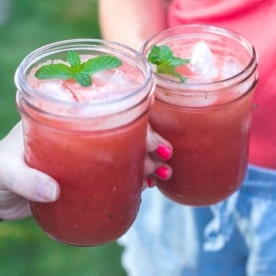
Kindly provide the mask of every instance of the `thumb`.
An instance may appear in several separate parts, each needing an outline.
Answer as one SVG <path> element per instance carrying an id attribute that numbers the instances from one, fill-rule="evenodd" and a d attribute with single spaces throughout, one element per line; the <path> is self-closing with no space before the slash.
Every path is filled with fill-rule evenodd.
<path id="1" fill-rule="evenodd" d="M 58 197 L 60 192 L 58 184 L 53 178 L 38 170 L 28 167 L 24 160 L 24 153 L 23 138 L 21 126 L 19 122 L 12 130 L 0 143 L 0 191 L 7 191 L 9 190 L 29 200 L 33 201 L 48 202 L 55 201 Z"/>
<path id="2" fill-rule="evenodd" d="M 7 162 L 5 166 L 1 166 L 0 175 L 2 190 L 9 190 L 29 200 L 33 201 L 46 202 L 50 202 L 55 201 L 58 197 L 60 192 L 59 187 L 56 181 L 49 176 L 35 169 L 29 167 L 22 161 L 21 163 L 19 160 L 16 162 Z"/>

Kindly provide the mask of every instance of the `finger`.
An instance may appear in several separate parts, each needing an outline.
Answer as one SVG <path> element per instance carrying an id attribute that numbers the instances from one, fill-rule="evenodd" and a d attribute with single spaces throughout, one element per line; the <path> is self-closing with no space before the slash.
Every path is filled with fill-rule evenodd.
<path id="1" fill-rule="evenodd" d="M 149 160 L 148 161 L 150 164 L 150 170 L 148 167 L 148 174 L 145 173 L 145 175 L 143 183 L 143 189 L 153 187 L 157 185 L 159 181 L 166 181 L 171 178 L 172 174 L 172 169 L 167 163 L 160 161 L 160 159 L 153 157 L 149 158 L 148 156 Z"/>
<path id="2" fill-rule="evenodd" d="M 20 219 L 31 215 L 31 211 L 29 201 L 22 197 L 10 191 L 0 191 L 0 218 L 6 220 Z"/>
<path id="3" fill-rule="evenodd" d="M 153 160 L 149 155 L 150 154 L 146 154 L 144 161 L 144 175 L 149 175 L 153 173 L 156 167 L 156 166 Z"/>
<path id="4" fill-rule="evenodd" d="M 164 164 L 157 166 L 153 174 L 149 175 L 147 175 L 144 177 L 143 186 L 143 190 L 146 188 L 151 188 L 155 186 L 157 186 L 160 181 L 165 182 L 170 179 L 172 175 L 172 171 L 171 167 L 164 163 Z"/>
<path id="5" fill-rule="evenodd" d="M 0 174 L 1 185 L 7 187 L 5 188 L 29 200 L 33 201 L 46 202 L 50 202 L 55 201 L 58 197 L 60 193 L 59 187 L 56 181 L 49 176 L 37 170 L 30 168 L 22 162 L 22 163 L 13 164 L 13 167 L 7 166 L 3 169 L 3 167 Z"/>
<path id="6" fill-rule="evenodd" d="M 162 181 L 166 181 L 170 179 L 172 175 L 172 168 L 167 164 L 162 162 L 158 162 L 156 165 L 156 166 L 155 170 L 153 174 L 157 179 Z"/>
<path id="7" fill-rule="evenodd" d="M 19 123 L 0 143 L 0 182 L 0 189 L 9 190 L 25 198 L 33 201 L 48 202 L 54 201 L 58 198 L 60 191 L 57 182 L 52 178 L 46 174 L 35 169 L 28 167 L 24 161 L 23 137 L 21 127 Z"/>
<path id="8" fill-rule="evenodd" d="M 142 190 L 145 190 L 147 188 L 152 188 L 156 186 L 158 183 L 158 179 L 157 181 L 156 177 L 152 176 L 146 176 L 144 179 L 143 183 Z"/>
<path id="9" fill-rule="evenodd" d="M 146 142 L 147 147 L 147 151 L 159 158 L 163 160 L 168 160 L 172 157 L 173 153 L 173 149 L 171 144 L 165 139 L 159 135 L 159 134 L 152 130 L 151 126 L 149 125 L 148 124 L 147 133 L 147 144 Z"/>
<path id="10" fill-rule="evenodd" d="M 172 174 L 172 168 L 165 162 L 153 156 L 150 157 L 148 154 L 145 159 L 144 166 L 144 174 L 147 176 L 151 175 L 156 177 L 161 180 L 165 181 L 171 178 Z"/>

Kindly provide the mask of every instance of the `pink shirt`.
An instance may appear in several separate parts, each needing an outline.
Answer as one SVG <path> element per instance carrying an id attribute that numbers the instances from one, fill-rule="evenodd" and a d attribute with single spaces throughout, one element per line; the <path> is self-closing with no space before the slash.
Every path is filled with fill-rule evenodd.
<path id="1" fill-rule="evenodd" d="M 248 39 L 255 47 L 259 56 L 259 81 L 255 95 L 255 102 L 257 107 L 254 111 L 252 128 L 250 152 L 250 162 L 253 164 L 276 169 L 276 0 L 182 0 L 173 0 L 169 10 L 168 21 L 169 27 L 184 24 L 201 23 L 215 25 L 232 29 L 240 33 Z"/>

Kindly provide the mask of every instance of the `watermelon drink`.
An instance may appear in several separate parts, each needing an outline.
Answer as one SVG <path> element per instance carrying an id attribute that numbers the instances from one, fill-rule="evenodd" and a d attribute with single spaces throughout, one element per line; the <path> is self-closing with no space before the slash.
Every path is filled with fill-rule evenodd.
<path id="1" fill-rule="evenodd" d="M 129 48 L 119 44 L 100 40 L 79 39 L 58 42 L 50 44 L 36 50 L 27 56 L 18 67 L 15 76 L 15 81 L 17 88 L 17 105 L 22 118 L 25 148 L 25 159 L 27 164 L 52 176 L 59 183 L 61 192 L 59 199 L 53 203 L 45 203 L 31 202 L 31 208 L 35 219 L 42 229 L 52 238 L 67 244 L 82 246 L 91 246 L 106 243 L 116 239 L 126 232 L 135 219 L 140 205 L 143 176 L 143 166 L 145 151 L 146 130 L 149 110 L 152 105 L 154 84 L 150 67 L 143 55 Z M 72 78 L 62 79 L 39 79 L 35 75 L 40 66 L 57 63 L 67 65 L 66 56 L 72 50 L 77 53 L 82 63 L 91 58 L 108 55 L 115 57 L 121 61 L 121 65 L 115 68 L 95 73 L 91 77 L 91 85 L 83 86 Z"/>
<path id="2" fill-rule="evenodd" d="M 245 176 L 248 159 L 248 149 L 250 134 L 251 115 L 253 107 L 253 92 L 257 82 L 257 63 L 255 49 L 247 40 L 238 34 L 224 29 L 211 26 L 197 25 L 187 25 L 166 30 L 154 36 L 144 44 L 143 53 L 147 57 L 154 45 L 167 45 L 177 58 L 188 59 L 189 62 L 176 68 L 175 76 L 157 73 L 155 75 L 157 83 L 155 94 L 156 99 L 150 115 L 150 122 L 154 130 L 172 143 L 175 152 L 169 163 L 173 169 L 173 177 L 168 181 L 162 182 L 157 186 L 167 197 L 179 203 L 194 206 L 207 206 L 218 202 L 226 198 L 239 188 Z M 177 77 L 178 73 L 187 79 L 181 82 Z"/>

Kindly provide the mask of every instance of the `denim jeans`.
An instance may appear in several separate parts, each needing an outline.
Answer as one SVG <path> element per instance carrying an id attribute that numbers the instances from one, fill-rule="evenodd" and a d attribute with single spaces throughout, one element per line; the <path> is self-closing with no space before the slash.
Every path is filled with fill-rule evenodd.
<path id="1" fill-rule="evenodd" d="M 198 208 L 184 206 L 173 202 L 162 195 L 157 188 L 148 190 L 143 193 L 143 198 L 139 214 L 134 224 L 125 235 L 117 241 L 124 247 L 122 262 L 129 276 L 214 276 L 238 276 L 242 275 L 255 276 L 276 276 L 276 171 L 250 165 L 246 177 L 240 189 L 226 200 L 210 207 Z"/>

